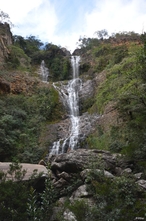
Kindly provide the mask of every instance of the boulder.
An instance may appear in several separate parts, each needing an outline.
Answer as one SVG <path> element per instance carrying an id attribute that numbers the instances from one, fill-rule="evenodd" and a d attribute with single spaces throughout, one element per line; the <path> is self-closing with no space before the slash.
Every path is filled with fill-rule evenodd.
<path id="1" fill-rule="evenodd" d="M 136 183 L 145 190 L 146 190 L 146 180 L 140 179 L 142 180 L 138 180 Z"/>
<path id="2" fill-rule="evenodd" d="M 4 80 L 0 78 L 0 94 L 6 94 L 10 93 L 10 83 L 5 81 L 6 80 Z"/>
<path id="3" fill-rule="evenodd" d="M 35 164 L 31 164 L 24 163 L 20 164 L 21 170 L 19 170 L 23 173 L 24 170 L 24 175 L 22 176 L 22 180 L 25 181 L 29 180 L 32 176 L 35 177 L 39 175 L 42 177 L 44 177 L 48 176 L 48 171 L 46 167 L 42 165 Z M 10 162 L 0 162 L 0 171 L 1 171 L 5 173 L 6 173 L 6 180 L 10 180 L 17 181 L 16 175 L 15 173 L 15 169 L 14 172 L 11 174 L 7 172 L 10 170 L 10 165 L 12 165 L 12 163 Z M 17 172 L 17 167 L 16 170 Z M 36 176 L 33 176 L 34 175 Z"/>
<path id="4" fill-rule="evenodd" d="M 83 181 L 85 181 L 93 170 L 91 169 L 87 169 L 83 170 L 80 174 L 81 177 Z M 114 178 L 114 175 L 111 173 L 105 170 L 103 170 L 103 171 L 99 169 L 95 169 L 94 172 L 97 173 L 95 172 L 103 173 L 104 176 L 108 178 Z"/>
<path id="5" fill-rule="evenodd" d="M 69 183 L 65 180 L 66 179 L 61 178 L 55 182 L 54 185 L 55 188 L 62 188 Z"/>
<path id="6" fill-rule="evenodd" d="M 121 160 L 120 155 L 118 154 L 112 154 L 108 151 L 98 150 L 80 149 L 76 149 L 78 150 L 71 150 L 67 153 L 60 154 L 55 156 L 51 156 L 48 160 L 51 165 L 51 169 L 55 174 L 57 170 L 61 172 L 60 173 L 64 171 L 67 173 L 77 173 L 82 170 L 91 168 L 94 166 L 95 170 L 96 168 L 98 169 L 103 166 L 106 169 L 108 169 L 108 171 L 115 173 L 115 169 L 117 166 L 122 168 L 125 169 L 127 164 L 124 163 L 124 160 Z"/>
<path id="7" fill-rule="evenodd" d="M 66 210 L 63 215 L 64 216 L 64 220 L 67 221 L 77 221 L 76 217 L 75 216 L 70 210 Z"/>
<path id="8" fill-rule="evenodd" d="M 87 185 L 85 184 L 81 186 L 77 189 L 77 190 L 73 192 L 71 198 L 70 196 L 70 201 L 73 201 L 71 200 L 76 199 L 77 201 L 77 198 L 86 198 L 91 196 L 92 195 L 88 193 L 86 189 L 87 189 Z"/>
<path id="9" fill-rule="evenodd" d="M 138 180 L 142 178 L 143 173 L 142 172 L 134 174 L 134 177 Z"/>
<path id="10" fill-rule="evenodd" d="M 71 175 L 67 174 L 69 173 L 63 172 L 57 175 L 59 176 L 57 177 L 62 178 L 67 181 L 70 181 L 71 177 Z"/>

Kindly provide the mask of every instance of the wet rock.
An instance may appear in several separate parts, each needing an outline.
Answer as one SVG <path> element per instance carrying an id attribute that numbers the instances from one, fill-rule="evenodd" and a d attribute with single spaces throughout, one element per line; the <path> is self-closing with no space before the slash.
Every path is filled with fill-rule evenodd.
<path id="1" fill-rule="evenodd" d="M 94 95 L 95 89 L 95 82 L 92 80 L 88 80 L 84 82 L 82 82 L 82 87 L 79 92 L 79 97 L 81 102 L 87 100 L 85 99 L 90 98 Z"/>
<path id="2" fill-rule="evenodd" d="M 95 127 L 96 129 L 98 122 L 99 124 L 99 120 L 100 116 L 96 114 L 90 114 L 86 112 L 87 113 L 82 114 L 82 116 L 80 116 L 80 120 L 79 131 L 80 135 L 82 135 L 80 139 L 83 140 L 91 133 L 95 131 Z"/>

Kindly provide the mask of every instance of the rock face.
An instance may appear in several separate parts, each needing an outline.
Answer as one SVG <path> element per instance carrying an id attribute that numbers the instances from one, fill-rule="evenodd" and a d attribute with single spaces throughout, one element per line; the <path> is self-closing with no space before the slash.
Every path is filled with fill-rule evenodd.
<path id="1" fill-rule="evenodd" d="M 25 181 L 30 179 L 34 172 L 38 174 L 41 174 L 41 176 L 46 176 L 48 175 L 48 171 L 45 166 L 36 164 L 31 164 L 23 163 L 19 166 L 21 166 L 21 171 L 25 171 L 24 175 L 22 180 Z M 9 171 L 11 163 L 9 162 L 3 162 L 5 163 L 0 162 L 0 171 L 1 171 L 5 173 L 7 173 L 6 180 L 14 180 L 15 182 L 16 176 L 15 178 L 15 173 L 10 174 L 6 172 L 8 172 Z"/>
<path id="2" fill-rule="evenodd" d="M 12 44 L 12 34 L 10 30 L 9 24 L 6 23 L 2 24 L 4 23 L 0 23 L 0 64 L 2 67 L 5 59 L 6 58 L 7 58 L 10 52 L 9 51 L 8 46 Z"/>
<path id="3" fill-rule="evenodd" d="M 32 182 L 33 187 L 37 192 L 41 192 L 44 190 L 45 186 L 45 180 L 47 176 L 48 178 L 49 173 L 48 169 L 43 165 L 35 164 L 31 164 L 23 163 L 16 165 L 18 164 L 13 164 L 10 162 L 0 162 L 0 173 L 4 173 L 5 174 L 3 178 L 5 181 L 9 181 L 10 180 L 14 182 L 18 182 L 20 181 L 27 182 L 31 180 Z M 2 177 L 1 178 L 2 180 Z"/>
<path id="4" fill-rule="evenodd" d="M 23 75 L 21 72 L 17 71 L 16 71 L 14 72 L 7 73 L 8 78 L 4 79 L 3 77 L 0 77 L 0 94 L 10 94 L 8 93 L 15 94 L 22 94 L 20 93 L 28 94 L 32 94 L 33 91 L 35 86 L 40 87 L 38 86 L 43 87 L 41 86 L 49 87 L 49 85 L 45 84 L 34 77 L 30 77 L 26 71 Z"/>
<path id="5" fill-rule="evenodd" d="M 67 153 L 62 154 L 58 155 L 53 155 L 49 156 L 48 160 L 51 165 L 51 170 L 56 174 L 58 170 L 61 174 L 62 172 L 71 173 L 78 173 L 78 172 L 91 167 L 91 162 L 98 168 L 104 166 L 104 168 L 109 170 L 110 171 L 114 174 L 116 174 L 116 170 L 115 169 L 116 167 L 120 167 L 123 169 L 127 168 L 127 163 L 121 160 L 120 155 L 118 154 L 112 154 L 108 151 L 99 150 L 79 149 L 75 150 L 72 150 Z"/>
<path id="6" fill-rule="evenodd" d="M 69 52 L 66 48 L 61 48 L 61 49 L 65 54 L 67 56 L 71 56 L 70 50 Z"/>
<path id="7" fill-rule="evenodd" d="M 86 112 L 80 116 L 80 125 L 79 129 L 80 133 L 80 138 L 79 136 L 80 141 L 83 141 L 89 134 L 93 133 L 96 127 L 100 120 L 100 115 L 96 114 L 90 114 L 87 112 Z"/>
<path id="8" fill-rule="evenodd" d="M 117 177 L 122 176 L 125 174 L 132 176 L 133 165 L 130 161 L 124 160 L 123 156 L 116 154 L 111 154 L 110 152 L 101 150 L 78 149 L 70 152 L 58 155 L 53 155 L 48 158 L 48 162 L 49 162 L 52 175 L 51 176 L 54 188 L 58 191 L 59 195 L 57 204 L 58 206 L 54 208 L 54 213 L 51 220 L 53 221 L 56 220 L 57 211 L 59 212 L 63 211 L 64 207 L 64 202 L 67 200 L 70 205 L 71 205 L 78 201 L 84 202 L 86 204 L 90 207 L 94 207 L 95 202 L 94 201 L 94 197 L 89 190 L 90 190 L 89 185 L 92 180 L 90 176 L 94 170 L 94 174 L 95 173 L 105 177 L 105 179 L 113 180 Z M 142 175 L 141 173 L 137 174 L 133 174 L 133 177 L 135 177 L 135 182 L 140 186 L 138 187 L 142 188 L 144 192 L 146 188 L 146 181 L 141 179 Z M 74 213 L 68 209 L 66 209 L 63 214 L 63 220 L 69 221 L 70 220 L 77 220 Z"/>

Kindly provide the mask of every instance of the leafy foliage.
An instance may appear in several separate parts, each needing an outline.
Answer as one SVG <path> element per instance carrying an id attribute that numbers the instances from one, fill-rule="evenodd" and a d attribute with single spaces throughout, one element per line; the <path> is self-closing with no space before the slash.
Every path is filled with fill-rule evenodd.
<path id="1" fill-rule="evenodd" d="M 22 166 L 21 165 L 17 163 L 12 163 L 14 164 L 10 164 L 10 168 L 7 172 L 6 174 L 1 172 L 0 180 L 1 178 L 0 187 L 1 191 L 0 192 L 0 214 L 1 220 L 7 221 L 11 221 L 11 220 L 15 221 L 22 220 L 27 220 L 31 221 L 38 220 L 42 220 L 47 221 L 50 216 L 51 216 L 52 212 L 52 206 L 56 199 L 56 195 L 50 179 L 49 177 L 45 179 L 45 189 L 41 192 L 37 192 L 34 188 L 36 180 L 40 176 L 37 172 L 33 174 L 32 173 L 32 178 L 26 182 L 22 181 L 25 175 L 26 171 L 22 170 Z M 13 179 L 7 180 L 6 181 L 7 174 Z"/>
<path id="2" fill-rule="evenodd" d="M 31 57 L 32 58 L 34 53 L 35 53 L 40 50 L 41 46 L 43 46 L 43 43 L 38 39 L 34 36 L 31 35 L 28 37 L 26 39 L 21 36 L 14 35 L 13 38 L 14 42 L 14 46 L 15 44 L 16 46 L 21 48 L 27 56 Z"/>
<path id="3" fill-rule="evenodd" d="M 69 78 L 70 72 L 71 67 L 69 58 L 65 56 L 64 52 L 57 46 L 53 44 L 49 43 L 45 45 L 38 39 L 34 36 L 30 36 L 26 38 L 26 39 L 21 36 L 14 35 L 16 36 L 12 37 L 14 38 L 14 45 L 21 48 L 28 57 L 32 59 L 31 60 L 32 65 L 36 65 L 41 64 L 41 61 L 44 60 L 47 68 L 48 68 L 53 81 L 60 80 L 64 80 Z"/>
<path id="4" fill-rule="evenodd" d="M 94 111 L 103 115 L 105 108 L 111 105 L 118 111 L 120 120 L 122 120 L 121 124 L 108 127 L 108 131 L 103 131 L 102 136 L 99 132 L 97 127 L 95 132 L 86 139 L 87 145 L 91 148 L 105 149 L 106 148 L 114 152 L 120 152 L 126 155 L 136 162 L 138 166 L 142 160 L 143 162 L 146 156 L 145 137 L 145 123 L 146 110 L 145 83 L 146 77 L 145 73 L 146 67 L 146 37 L 145 33 L 140 36 L 136 33 L 130 32 L 125 32 L 121 33 L 117 33 L 107 39 L 87 39 L 83 39 L 86 44 L 82 45 L 81 47 L 85 48 L 86 56 L 92 56 L 92 60 L 94 72 L 100 72 L 104 70 L 106 74 L 106 79 L 99 85 L 93 105 L 88 109 L 89 113 Z M 96 44 L 98 42 L 98 48 Z M 96 43 L 93 43 L 96 40 Z"/>
<path id="5" fill-rule="evenodd" d="M 44 87 L 37 89 L 36 93 L 35 93 L 28 97 L 22 94 L 20 95 L 15 95 L 1 96 L 0 99 L 1 106 L 0 111 L 0 159 L 1 161 L 17 159 L 21 160 L 24 162 L 35 162 L 37 163 L 40 159 L 45 150 L 45 147 L 39 147 L 39 138 L 40 132 L 44 122 L 53 120 L 57 117 L 60 117 L 60 115 L 56 115 L 55 109 L 58 105 L 58 94 L 52 87 L 51 89 Z"/>
<path id="6" fill-rule="evenodd" d="M 53 206 L 56 199 L 56 194 L 51 182 L 50 178 L 47 178 L 45 181 L 45 190 L 41 193 L 38 194 L 35 190 L 31 189 L 30 192 L 28 199 L 27 208 L 27 215 L 30 221 L 32 220 L 46 221 L 50 218 L 51 218 Z"/>
<path id="7" fill-rule="evenodd" d="M 18 47 L 17 47 L 13 45 L 11 45 L 10 47 L 9 45 L 10 52 L 9 56 L 6 60 L 7 64 L 7 68 L 12 69 L 17 69 L 21 67 L 23 67 L 27 69 L 28 68 L 30 64 L 30 60 L 28 56 L 25 54 L 23 50 Z"/>
<path id="8" fill-rule="evenodd" d="M 5 22 L 9 24 L 11 26 L 13 26 L 11 21 L 10 20 L 10 16 L 6 13 L 0 9 L 0 23 L 5 23 Z"/>
<path id="9" fill-rule="evenodd" d="M 145 194 L 143 194 L 135 183 L 135 181 L 131 178 L 133 177 L 125 177 L 123 176 L 112 179 L 108 178 L 103 175 L 102 171 L 98 171 L 94 170 L 93 171 L 90 175 L 91 185 L 89 185 L 88 189 L 93 195 L 96 203 L 91 212 L 92 216 L 92 220 L 107 220 L 111 221 L 113 220 L 117 221 L 128 220 L 134 220 L 136 216 L 137 217 L 145 217 L 145 208 L 142 206 L 145 201 Z"/>

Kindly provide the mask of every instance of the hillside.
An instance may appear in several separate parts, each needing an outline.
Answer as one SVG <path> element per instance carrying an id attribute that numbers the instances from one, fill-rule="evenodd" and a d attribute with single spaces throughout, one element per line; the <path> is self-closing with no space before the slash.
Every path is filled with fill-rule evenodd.
<path id="1" fill-rule="evenodd" d="M 126 155 L 134 160 L 138 163 L 142 164 L 145 158 L 145 127 L 144 123 L 145 119 L 145 76 L 145 34 L 141 35 L 141 36 L 135 33 L 121 33 L 104 40 L 98 40 L 92 39 L 87 43 L 86 47 L 82 47 L 81 51 L 83 58 L 83 64 L 81 64 L 81 69 L 88 66 L 88 70 L 84 73 L 82 75 L 92 79 L 97 78 L 100 74 L 101 83 L 96 87 L 93 102 L 94 103 L 90 104 L 91 100 L 89 102 L 88 112 L 92 113 L 96 112 L 103 115 L 103 116 L 97 130 L 87 138 L 88 145 L 93 148 L 97 148 L 99 146 L 104 149 L 106 148 L 113 152 L 118 152 Z"/>
<path id="2" fill-rule="evenodd" d="M 54 142 L 58 141 L 63 143 L 70 130 L 70 118 L 60 92 L 72 77 L 72 68 L 70 60 L 71 54 L 65 49 L 49 43 L 44 44 L 34 36 L 24 38 L 20 36 L 13 36 L 7 24 L 0 24 L 0 30 L 0 157 L 0 162 L 14 162 L 14 167 L 10 168 L 10 174 L 23 175 L 22 167 L 17 166 L 21 163 L 30 163 L 35 164 L 41 162 L 47 166 L 49 175 L 46 179 L 45 188 L 43 183 L 39 191 L 32 182 L 22 183 L 23 176 L 17 177 L 19 182 L 7 181 L 3 173 L 1 175 L 0 207 L 1 207 L 0 217 L 7 221 L 12 220 L 50 220 L 59 221 L 64 220 L 68 221 L 72 220 L 76 221 L 89 220 L 95 221 L 100 220 L 106 221 L 145 220 L 146 212 L 145 206 L 146 200 L 145 192 L 146 186 L 146 149 L 145 138 L 146 98 L 145 94 L 146 86 L 145 72 L 146 68 L 146 34 L 139 35 L 133 32 L 116 33 L 111 36 L 92 38 L 82 38 L 79 42 L 79 48 L 74 51 L 73 56 L 80 56 L 79 69 L 79 116 L 80 120 L 78 145 L 72 150 L 67 142 L 63 153 L 58 155 L 49 155 Z M 42 81 L 40 66 L 43 60 L 49 72 L 47 83 Z M 21 193 L 15 198 L 18 187 Z M 67 95 L 69 91 L 65 90 L 62 94 Z"/>

